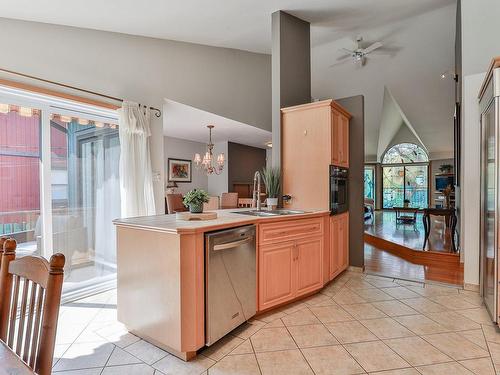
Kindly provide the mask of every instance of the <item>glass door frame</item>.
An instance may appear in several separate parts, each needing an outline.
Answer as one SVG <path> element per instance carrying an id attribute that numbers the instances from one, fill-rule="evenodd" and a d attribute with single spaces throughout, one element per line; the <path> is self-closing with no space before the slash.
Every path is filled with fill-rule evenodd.
<path id="1" fill-rule="evenodd" d="M 0 102 L 12 105 L 34 108 L 40 110 L 40 121 L 39 134 L 40 150 L 39 154 L 40 202 L 40 209 L 42 241 L 42 250 L 40 255 L 48 260 L 54 252 L 53 245 L 52 171 L 51 154 L 51 122 L 50 115 L 55 114 L 63 115 L 74 117 L 79 115 L 84 117 L 89 120 L 118 123 L 118 113 L 114 110 L 105 108 L 101 108 L 83 103 L 76 102 L 56 97 L 44 95 L 6 86 L 0 85 Z M 63 300 L 68 300 L 80 297 L 80 293 L 71 293 L 70 291 L 71 296 L 63 297 Z M 83 288 L 82 293 L 85 295 L 89 294 L 89 288 Z M 97 286 L 96 290 L 104 288 L 105 284 L 101 286 Z"/>
<path id="2" fill-rule="evenodd" d="M 384 180 L 383 182 L 384 176 L 384 168 L 388 167 L 390 168 L 394 168 L 398 167 L 403 168 L 403 200 L 406 199 L 406 167 L 417 166 L 425 166 L 427 170 L 427 204 L 429 207 L 431 195 L 430 188 L 430 174 L 431 176 L 430 169 L 430 162 L 416 162 L 414 163 L 401 163 L 381 164 L 382 171 L 382 209 L 391 209 L 384 206 Z M 424 208 L 423 206 L 418 208 Z"/>

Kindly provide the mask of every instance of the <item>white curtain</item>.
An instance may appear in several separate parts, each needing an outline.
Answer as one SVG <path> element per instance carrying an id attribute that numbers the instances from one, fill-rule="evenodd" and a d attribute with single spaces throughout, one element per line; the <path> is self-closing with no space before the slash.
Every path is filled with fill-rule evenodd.
<path id="1" fill-rule="evenodd" d="M 150 126 L 150 111 L 136 103 L 124 101 L 122 107 L 119 111 L 120 164 L 121 217 L 125 217 L 146 216 L 155 214 L 155 209 L 149 141 L 151 135 Z"/>

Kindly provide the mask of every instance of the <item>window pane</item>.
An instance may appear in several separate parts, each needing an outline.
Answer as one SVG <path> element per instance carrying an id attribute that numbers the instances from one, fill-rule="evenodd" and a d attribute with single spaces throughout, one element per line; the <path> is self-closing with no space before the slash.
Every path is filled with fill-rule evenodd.
<path id="1" fill-rule="evenodd" d="M 18 243 L 18 252 L 21 256 L 27 253 L 35 253 L 40 254 L 42 239 L 42 227 L 40 219 L 40 177 L 39 173 L 40 159 L 40 110 L 26 107 L 21 107 L 0 103 L 0 234 L 14 237 Z"/>
<path id="2" fill-rule="evenodd" d="M 52 208 L 53 250 L 64 254 L 66 258 L 64 292 L 98 284 L 114 278 L 116 274 L 116 255 L 115 232 L 112 220 L 120 216 L 119 163 L 119 140 L 117 126 L 67 116 L 53 115 L 51 121 L 52 194 Z"/>
<path id="3" fill-rule="evenodd" d="M 383 167 L 383 208 L 402 207 L 404 198 L 404 167 L 400 166 L 396 166 L 394 167 Z"/>
<path id="4" fill-rule="evenodd" d="M 428 169 L 427 165 L 420 165 L 416 166 L 405 166 L 406 180 L 406 190 L 405 194 L 406 198 L 410 200 L 410 206 L 416 208 L 426 208 L 428 205 Z"/>
<path id="5" fill-rule="evenodd" d="M 364 172 L 364 194 L 365 198 L 370 199 L 375 199 L 375 187 L 374 172 L 374 168 L 372 167 L 365 167 Z"/>
<path id="6" fill-rule="evenodd" d="M 401 164 L 405 163 L 426 162 L 428 161 L 428 157 L 426 153 L 422 148 L 415 144 L 407 143 L 402 143 L 394 146 L 387 150 L 384 156 L 382 163 L 385 164 Z"/>

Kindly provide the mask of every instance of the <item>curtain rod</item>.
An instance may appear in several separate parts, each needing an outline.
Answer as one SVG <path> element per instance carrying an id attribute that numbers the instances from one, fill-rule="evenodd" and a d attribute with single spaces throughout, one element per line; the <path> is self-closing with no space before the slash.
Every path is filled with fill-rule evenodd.
<path id="1" fill-rule="evenodd" d="M 27 78 L 55 85 L 74 90 L 101 97 L 121 102 L 124 102 L 124 99 L 119 98 L 104 94 L 92 91 L 61 83 L 22 73 L 2 68 L 0 68 L 0 71 L 11 74 L 16 75 Z M 159 118 L 162 114 L 161 110 L 154 107 L 147 107 L 151 110 L 155 112 L 155 116 Z"/>

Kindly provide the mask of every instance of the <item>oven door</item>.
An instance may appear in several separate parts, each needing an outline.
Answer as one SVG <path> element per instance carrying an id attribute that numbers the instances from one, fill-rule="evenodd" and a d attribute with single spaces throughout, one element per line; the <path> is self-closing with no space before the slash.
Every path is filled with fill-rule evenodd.
<path id="1" fill-rule="evenodd" d="M 348 195 L 347 178 L 341 178 L 331 177 L 330 190 L 330 209 L 332 214 L 337 214 L 342 213 L 348 211 Z"/>

